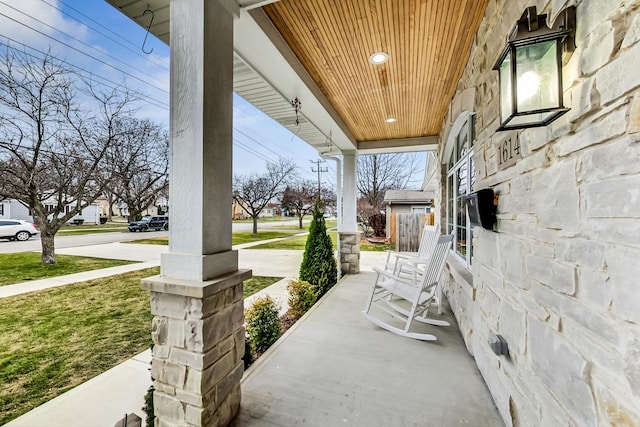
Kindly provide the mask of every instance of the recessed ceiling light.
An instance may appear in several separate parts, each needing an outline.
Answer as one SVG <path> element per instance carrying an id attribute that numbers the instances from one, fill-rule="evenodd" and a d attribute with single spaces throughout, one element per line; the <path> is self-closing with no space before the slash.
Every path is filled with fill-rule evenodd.
<path id="1" fill-rule="evenodd" d="M 385 120 L 388 123 L 393 123 L 397 121 L 397 119 L 393 117 L 390 117 Z"/>
<path id="2" fill-rule="evenodd" d="M 388 58 L 387 54 L 383 52 L 376 52 L 369 57 L 369 61 L 373 64 L 381 64 L 387 62 Z"/>

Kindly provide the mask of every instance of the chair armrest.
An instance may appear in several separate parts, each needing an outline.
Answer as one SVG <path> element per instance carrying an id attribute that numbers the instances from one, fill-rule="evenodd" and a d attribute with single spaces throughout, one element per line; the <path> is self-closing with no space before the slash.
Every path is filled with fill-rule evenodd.
<path id="1" fill-rule="evenodd" d="M 381 275 L 389 279 L 396 280 L 403 283 L 408 284 L 413 284 L 413 281 L 407 279 L 399 276 L 387 270 L 376 267 L 374 267 L 373 270 L 380 275 Z"/>
<path id="2" fill-rule="evenodd" d="M 391 256 L 396 256 L 394 257 L 406 259 L 409 258 L 416 257 L 417 253 L 418 252 L 405 252 L 391 251 L 387 251 L 388 253 L 388 258 Z"/>
<path id="3" fill-rule="evenodd" d="M 423 265 L 427 265 L 429 262 L 429 258 L 427 257 L 422 258 L 418 257 L 412 257 L 400 262 L 404 265 L 417 266 Z"/>

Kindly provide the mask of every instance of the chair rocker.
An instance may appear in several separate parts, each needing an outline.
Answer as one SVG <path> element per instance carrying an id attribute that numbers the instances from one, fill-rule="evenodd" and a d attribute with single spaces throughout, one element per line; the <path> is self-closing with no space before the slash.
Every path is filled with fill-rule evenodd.
<path id="1" fill-rule="evenodd" d="M 375 324 L 389 331 L 405 337 L 421 340 L 437 340 L 436 335 L 412 332 L 410 330 L 414 321 L 439 326 L 449 326 L 449 322 L 428 317 L 428 310 L 437 296 L 438 283 L 442 273 L 447 256 L 453 240 L 453 235 L 446 235 L 438 238 L 437 242 L 423 271 L 414 268 L 410 278 L 379 268 L 373 268 L 377 274 L 370 298 L 363 313 L 366 318 Z M 396 327 L 370 314 L 370 310 L 374 304 L 378 308 L 394 317 L 401 319 L 405 322 L 404 328 Z"/>

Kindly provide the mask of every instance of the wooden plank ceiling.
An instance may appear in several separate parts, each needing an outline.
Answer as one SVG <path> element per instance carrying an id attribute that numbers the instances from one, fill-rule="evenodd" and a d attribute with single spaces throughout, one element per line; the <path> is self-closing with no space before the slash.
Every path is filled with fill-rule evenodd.
<path id="1" fill-rule="evenodd" d="M 458 81 L 466 64 L 475 33 L 484 14 L 488 0 L 281 0 L 263 8 L 266 14 L 349 129 L 358 142 L 411 138 L 438 135 Z M 386 52 L 389 58 L 386 63 L 376 65 L 369 62 L 370 55 L 376 52 Z M 398 119 L 393 123 L 385 122 L 390 117 Z"/>

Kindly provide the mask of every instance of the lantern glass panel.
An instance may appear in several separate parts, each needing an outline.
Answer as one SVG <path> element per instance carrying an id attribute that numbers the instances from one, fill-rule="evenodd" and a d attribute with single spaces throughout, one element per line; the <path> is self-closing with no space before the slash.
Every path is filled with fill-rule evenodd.
<path id="1" fill-rule="evenodd" d="M 517 109 L 519 113 L 544 109 L 559 107 L 559 85 L 557 45 L 556 40 L 542 42 L 516 47 L 516 68 L 517 90 Z"/>
<path id="2" fill-rule="evenodd" d="M 538 123 L 545 123 L 553 116 L 558 113 L 555 111 L 550 112 L 534 113 L 520 116 L 516 116 L 511 119 L 508 123 L 506 127 L 520 127 Z"/>
<path id="3" fill-rule="evenodd" d="M 512 86 L 511 57 L 509 53 L 508 53 L 501 64 L 499 69 L 500 77 L 499 79 L 500 83 L 500 97 L 501 117 L 501 121 L 504 122 L 512 113 Z"/>

